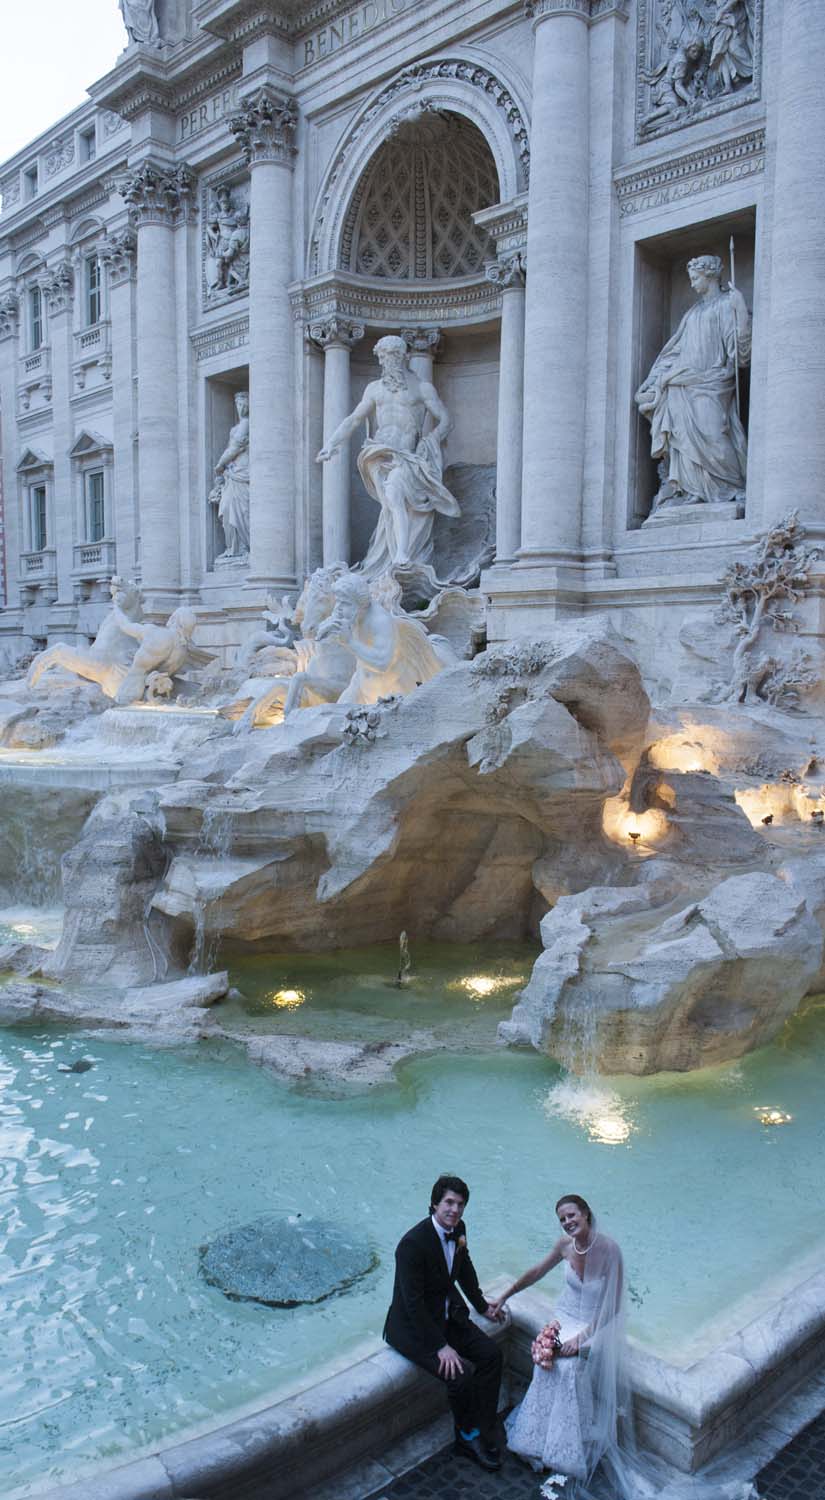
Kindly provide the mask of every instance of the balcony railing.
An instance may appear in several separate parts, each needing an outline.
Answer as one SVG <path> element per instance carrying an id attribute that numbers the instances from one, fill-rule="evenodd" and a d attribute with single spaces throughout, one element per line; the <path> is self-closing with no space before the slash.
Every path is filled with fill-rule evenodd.
<path id="1" fill-rule="evenodd" d="M 39 349 L 30 353 L 21 355 L 18 360 L 18 379 L 20 385 L 31 387 L 49 379 L 51 372 L 51 351 L 49 345 L 44 345 Z"/>
<path id="2" fill-rule="evenodd" d="M 98 578 L 111 576 L 115 572 L 116 556 L 115 542 L 110 540 L 76 544 L 73 549 L 73 575 L 79 577 L 89 577 Z"/>
<path id="3" fill-rule="evenodd" d="M 20 580 L 37 583 L 56 580 L 57 575 L 56 560 L 56 552 L 53 548 L 38 551 L 20 554 Z"/>

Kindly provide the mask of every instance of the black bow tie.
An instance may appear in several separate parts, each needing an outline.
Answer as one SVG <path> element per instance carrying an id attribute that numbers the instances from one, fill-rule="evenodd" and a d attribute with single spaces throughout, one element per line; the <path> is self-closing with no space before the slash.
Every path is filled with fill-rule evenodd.
<path id="1" fill-rule="evenodd" d="M 458 1228 L 453 1230 L 445 1231 L 444 1234 L 445 1241 L 450 1242 L 457 1242 L 460 1236 Z"/>

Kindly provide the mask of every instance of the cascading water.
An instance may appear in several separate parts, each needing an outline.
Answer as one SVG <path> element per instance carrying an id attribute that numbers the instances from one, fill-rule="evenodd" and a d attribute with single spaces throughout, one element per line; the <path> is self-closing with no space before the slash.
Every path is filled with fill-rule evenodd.
<path id="1" fill-rule="evenodd" d="M 395 983 L 398 988 L 403 988 L 410 983 L 412 963 L 406 931 L 402 931 L 399 936 L 399 967 Z"/>
<path id="2" fill-rule="evenodd" d="M 220 909 L 220 900 L 212 906 L 207 895 L 201 894 L 196 904 L 194 936 L 188 972 L 191 976 L 210 973 L 215 963 L 219 941 L 219 925 L 213 919 Z M 217 804 L 206 808 L 204 814 L 196 852 L 199 859 L 213 861 L 217 870 L 226 863 L 231 848 L 233 832 L 233 813 L 230 807 Z M 207 923 L 207 909 L 211 904 L 213 920 Z"/>

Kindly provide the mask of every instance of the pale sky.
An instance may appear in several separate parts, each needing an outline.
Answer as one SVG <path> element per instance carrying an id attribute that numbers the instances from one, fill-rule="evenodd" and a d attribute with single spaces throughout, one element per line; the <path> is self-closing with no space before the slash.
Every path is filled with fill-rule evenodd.
<path id="1" fill-rule="evenodd" d="M 127 41 L 117 0 L 0 0 L 0 163 L 86 100 L 86 87 L 110 70 Z"/>

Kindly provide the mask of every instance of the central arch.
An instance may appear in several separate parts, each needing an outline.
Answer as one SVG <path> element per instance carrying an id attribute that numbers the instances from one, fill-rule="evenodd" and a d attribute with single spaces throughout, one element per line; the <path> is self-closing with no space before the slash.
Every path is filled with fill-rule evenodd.
<path id="1" fill-rule="evenodd" d="M 308 253 L 307 275 L 312 276 L 341 269 L 352 254 L 351 242 L 345 242 L 345 234 L 353 222 L 351 211 L 359 186 L 371 162 L 385 142 L 404 127 L 405 120 L 416 120 L 425 114 L 459 116 L 475 127 L 484 139 L 495 167 L 500 201 L 506 201 L 527 189 L 529 170 L 529 127 L 526 113 L 513 88 L 484 63 L 463 57 L 446 57 L 423 62 L 404 70 L 365 105 L 348 129 L 332 161 L 318 195 Z"/>

